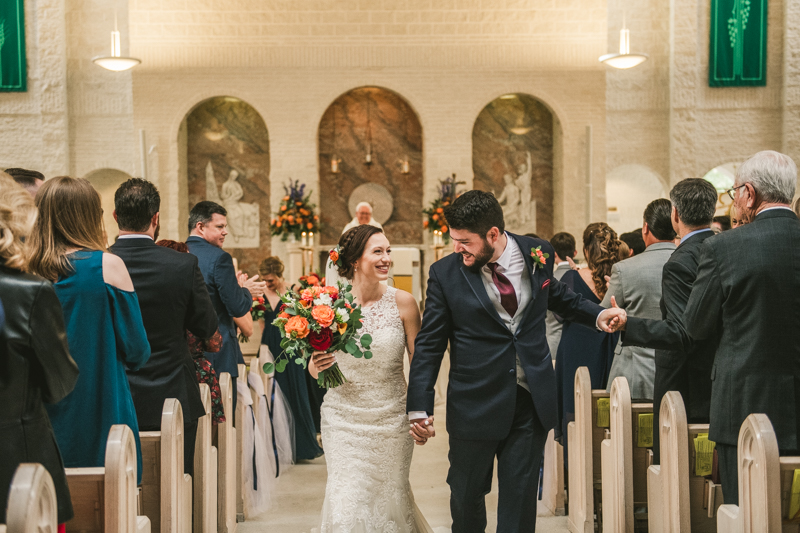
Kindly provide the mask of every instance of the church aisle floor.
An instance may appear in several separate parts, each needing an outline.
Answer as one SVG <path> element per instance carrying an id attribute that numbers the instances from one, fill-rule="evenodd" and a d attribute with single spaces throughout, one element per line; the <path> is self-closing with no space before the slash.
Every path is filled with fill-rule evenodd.
<path id="1" fill-rule="evenodd" d="M 325 460 L 321 458 L 295 465 L 279 480 L 270 510 L 257 517 L 253 517 L 238 525 L 239 533 L 309 533 L 314 528 L 318 528 L 327 474 Z M 436 533 L 448 531 L 451 523 L 449 508 L 449 488 L 446 482 L 447 468 L 448 437 L 444 427 L 444 418 L 437 419 L 437 436 L 422 447 L 415 446 L 411 470 L 411 482 L 417 504 Z M 537 531 L 549 533 L 564 533 L 568 532 L 566 517 L 538 518 Z M 487 533 L 496 533 L 497 482 L 495 477 L 492 491 L 487 497 L 488 522 Z"/>

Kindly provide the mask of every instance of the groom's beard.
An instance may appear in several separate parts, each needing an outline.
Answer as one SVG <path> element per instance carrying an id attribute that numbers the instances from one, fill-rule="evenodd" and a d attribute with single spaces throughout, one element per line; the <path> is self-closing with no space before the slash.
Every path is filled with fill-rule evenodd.
<path id="1" fill-rule="evenodd" d="M 479 253 L 473 256 L 474 260 L 471 266 L 464 265 L 468 270 L 475 273 L 479 273 L 484 266 L 489 262 L 494 254 L 494 250 L 487 240 L 483 240 L 483 247 Z M 461 256 L 464 256 L 463 252 Z"/>

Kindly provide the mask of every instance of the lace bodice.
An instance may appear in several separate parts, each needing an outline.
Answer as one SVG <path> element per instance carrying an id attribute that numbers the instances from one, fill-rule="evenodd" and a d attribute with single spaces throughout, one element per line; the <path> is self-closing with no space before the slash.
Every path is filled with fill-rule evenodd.
<path id="1" fill-rule="evenodd" d="M 337 361 L 348 382 L 327 392 L 322 407 L 322 436 L 328 471 L 328 479 L 320 529 L 321 533 L 417 533 L 431 531 L 414 504 L 408 479 L 413 447 L 405 410 L 406 388 L 403 366 L 406 345 L 404 328 L 396 302 L 396 289 L 389 287 L 379 301 L 364 309 L 362 334 L 368 333 L 374 338 L 371 347 L 374 356 L 368 360 L 337 352 Z"/>

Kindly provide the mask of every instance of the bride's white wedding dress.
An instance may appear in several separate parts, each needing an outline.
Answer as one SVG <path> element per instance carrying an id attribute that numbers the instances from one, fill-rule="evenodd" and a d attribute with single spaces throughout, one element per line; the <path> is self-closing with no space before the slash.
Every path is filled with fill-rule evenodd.
<path id="1" fill-rule="evenodd" d="M 337 353 L 337 361 L 348 382 L 327 392 L 321 410 L 321 431 L 328 472 L 328 476 L 320 533 L 430 533 L 431 529 L 416 506 L 409 482 L 409 473 L 414 444 L 409 432 L 409 424 L 406 412 L 406 384 L 403 368 L 406 338 L 396 301 L 396 289 L 388 287 L 381 300 L 364 309 L 363 329 L 359 331 L 373 336 L 371 359 L 357 359 L 348 354 Z"/>

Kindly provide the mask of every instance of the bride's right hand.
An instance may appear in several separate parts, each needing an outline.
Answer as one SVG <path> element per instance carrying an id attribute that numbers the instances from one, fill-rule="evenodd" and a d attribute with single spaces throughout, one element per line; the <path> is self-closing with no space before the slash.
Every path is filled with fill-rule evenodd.
<path id="1" fill-rule="evenodd" d="M 319 351 L 315 351 L 312 355 L 313 362 L 315 367 L 318 372 L 321 372 L 331 367 L 336 363 L 336 359 L 334 354 L 326 352 Z"/>

